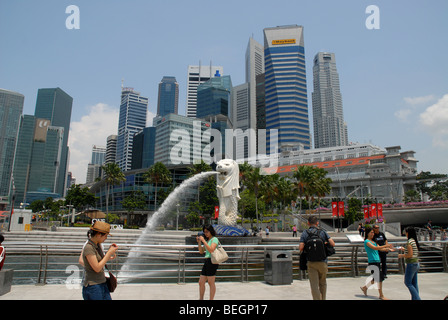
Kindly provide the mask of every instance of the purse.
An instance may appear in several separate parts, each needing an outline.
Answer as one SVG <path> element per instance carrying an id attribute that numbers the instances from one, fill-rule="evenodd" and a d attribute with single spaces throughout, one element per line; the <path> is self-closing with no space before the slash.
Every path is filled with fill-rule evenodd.
<path id="1" fill-rule="evenodd" d="M 110 277 L 106 277 L 106 283 L 108 288 L 111 293 L 114 292 L 117 287 L 117 280 L 115 276 L 109 271 L 108 270 L 109 276 Z M 107 269 L 107 266 L 106 267 Z"/>
<path id="2" fill-rule="evenodd" d="M 228 255 L 219 242 L 218 245 L 212 253 L 211 251 L 211 260 L 213 264 L 220 264 L 228 260 Z"/>

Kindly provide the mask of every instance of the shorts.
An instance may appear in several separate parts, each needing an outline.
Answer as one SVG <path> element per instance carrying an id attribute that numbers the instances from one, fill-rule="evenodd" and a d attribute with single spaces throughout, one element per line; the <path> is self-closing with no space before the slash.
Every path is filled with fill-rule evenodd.
<path id="1" fill-rule="evenodd" d="M 384 274 L 382 270 L 381 265 L 378 261 L 378 263 L 374 262 L 370 263 L 369 261 L 368 266 L 370 266 L 371 273 L 373 276 L 375 281 L 382 282 L 384 281 Z M 378 274 L 378 276 L 375 275 L 376 271 Z M 379 275 L 379 280 L 378 278 Z"/>
<path id="2" fill-rule="evenodd" d="M 206 258 L 206 259 L 201 272 L 201 275 L 208 276 L 215 276 L 216 274 L 216 272 L 219 266 L 219 264 L 214 264 L 211 262 L 211 258 Z"/>

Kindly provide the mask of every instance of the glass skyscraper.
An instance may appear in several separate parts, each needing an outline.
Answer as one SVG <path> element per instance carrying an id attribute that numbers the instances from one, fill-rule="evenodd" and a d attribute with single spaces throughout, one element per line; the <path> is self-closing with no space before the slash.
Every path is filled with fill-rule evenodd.
<path id="1" fill-rule="evenodd" d="M 278 129 L 278 137 L 279 149 L 294 148 L 298 148 L 311 149 L 311 140 L 309 123 L 304 45 L 303 26 L 292 25 L 264 29 L 265 71 L 265 93 L 266 115 L 267 143 L 269 146 L 270 142 L 269 129 Z"/>
<path id="2" fill-rule="evenodd" d="M 36 102 L 35 115 L 24 115 L 21 121 L 14 167 L 14 179 L 16 190 L 15 205 L 25 202 L 31 203 L 33 200 L 40 199 L 44 200 L 48 197 L 65 197 L 69 155 L 68 138 L 73 98 L 59 88 L 39 89 Z"/>
<path id="3" fill-rule="evenodd" d="M 322 148 L 348 145 L 347 130 L 346 125 L 344 122 L 342 100 L 340 89 L 339 77 L 336 66 L 335 54 L 326 52 L 318 52 L 314 58 L 313 69 L 313 80 L 314 90 L 312 94 L 313 121 L 314 135 L 314 142 L 315 148 Z"/>
<path id="4" fill-rule="evenodd" d="M 175 77 L 168 76 L 164 76 L 159 84 L 158 99 L 157 111 L 157 115 L 163 116 L 171 113 L 178 114 L 179 89 L 179 85 L 177 82 Z"/>
<path id="5" fill-rule="evenodd" d="M 148 103 L 148 98 L 141 96 L 140 93 L 131 88 L 122 88 L 120 109 L 119 118 L 117 142 L 116 161 L 122 171 L 126 171 L 131 170 L 132 164 L 132 152 L 134 135 L 142 130 L 146 127 L 146 122 Z"/>
<path id="6" fill-rule="evenodd" d="M 9 196 L 11 196 L 12 181 L 11 179 L 12 175 L 19 127 L 23 109 L 24 97 L 22 94 L 8 90 L 0 89 L 0 210 L 9 203 Z"/>

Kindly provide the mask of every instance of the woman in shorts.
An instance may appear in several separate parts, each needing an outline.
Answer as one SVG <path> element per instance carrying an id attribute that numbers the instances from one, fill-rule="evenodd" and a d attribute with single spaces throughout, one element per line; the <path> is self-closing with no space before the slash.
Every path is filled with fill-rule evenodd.
<path id="1" fill-rule="evenodd" d="M 210 300 L 213 300 L 216 292 L 215 278 L 216 274 L 219 264 L 213 264 L 211 261 L 211 252 L 213 252 L 218 245 L 219 241 L 216 237 L 216 233 L 213 227 L 211 225 L 203 227 L 203 235 L 197 236 L 198 249 L 201 254 L 205 254 L 205 261 L 200 275 L 199 284 L 200 300 L 204 300 L 205 288 L 205 283 L 208 282 L 210 289 Z"/>

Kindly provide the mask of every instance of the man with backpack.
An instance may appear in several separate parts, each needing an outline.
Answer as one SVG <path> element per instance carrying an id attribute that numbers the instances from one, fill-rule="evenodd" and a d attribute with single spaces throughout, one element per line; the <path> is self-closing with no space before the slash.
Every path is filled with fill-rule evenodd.
<path id="1" fill-rule="evenodd" d="M 309 229 L 304 231 L 301 236 L 299 249 L 301 253 L 306 255 L 307 261 L 307 268 L 313 300 L 326 300 L 326 290 L 327 286 L 326 281 L 326 276 L 328 271 L 327 258 L 327 246 L 334 247 L 335 243 L 330 237 L 325 230 L 320 229 L 318 226 L 319 222 L 317 217 L 311 216 L 308 220 Z"/>

